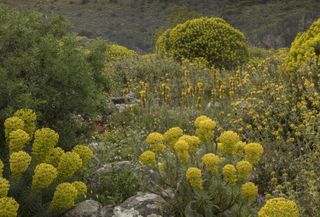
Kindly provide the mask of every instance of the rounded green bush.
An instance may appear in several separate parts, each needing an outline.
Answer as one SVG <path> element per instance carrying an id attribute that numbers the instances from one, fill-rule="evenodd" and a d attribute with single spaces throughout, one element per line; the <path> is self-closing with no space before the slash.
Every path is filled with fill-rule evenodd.
<path id="1" fill-rule="evenodd" d="M 172 57 L 178 60 L 187 59 L 203 58 L 207 60 L 209 64 L 219 68 L 226 68 L 228 69 L 233 68 L 244 63 L 248 60 L 248 46 L 244 35 L 238 30 L 234 28 L 224 20 L 220 18 L 198 18 L 190 20 L 171 29 L 169 29 L 159 36 L 156 43 L 156 50 L 163 55 Z"/>
<path id="2" fill-rule="evenodd" d="M 295 71 L 298 67 L 302 65 L 316 63 L 320 64 L 320 18 L 313 23 L 307 31 L 298 34 L 292 44 L 287 57 L 284 63 L 284 71 L 289 72 Z"/>

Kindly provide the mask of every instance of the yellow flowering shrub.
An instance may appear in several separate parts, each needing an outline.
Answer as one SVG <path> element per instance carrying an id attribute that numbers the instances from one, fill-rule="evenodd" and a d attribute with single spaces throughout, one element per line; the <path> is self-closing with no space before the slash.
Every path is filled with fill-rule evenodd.
<path id="1" fill-rule="evenodd" d="M 69 183 L 62 183 L 57 186 L 51 203 L 50 208 L 54 210 L 66 210 L 74 206 L 77 198 L 78 192 L 76 188 L 73 184 Z"/>
<path id="2" fill-rule="evenodd" d="M 7 197 L 10 186 L 9 182 L 8 180 L 4 178 L 0 178 L 0 198 L 3 197 Z"/>
<path id="3" fill-rule="evenodd" d="M 89 162 L 93 156 L 93 152 L 85 145 L 77 145 L 70 152 L 66 152 L 58 146 L 59 135 L 53 130 L 49 128 L 36 129 L 36 123 L 37 118 L 34 112 L 28 109 L 21 109 L 16 112 L 13 117 L 7 118 L 4 125 L 5 135 L 7 144 L 3 146 L 5 150 L 0 156 L 0 217 L 23 216 L 27 217 L 38 216 L 55 216 L 63 211 L 72 207 L 75 203 L 84 199 L 87 192 L 87 188 L 85 184 L 74 180 L 73 176 Z M 73 183 L 60 183 L 66 179 L 73 179 Z M 36 209 L 33 207 L 40 207 Z"/>
<path id="4" fill-rule="evenodd" d="M 249 143 L 244 147 L 245 153 L 245 159 L 251 163 L 253 164 L 260 160 L 260 158 L 262 155 L 264 151 L 263 147 L 258 143 Z"/>
<path id="5" fill-rule="evenodd" d="M 28 168 L 31 162 L 31 156 L 27 153 L 23 151 L 18 151 L 20 152 L 15 152 L 10 155 L 10 160 L 9 158 L 10 166 L 10 171 L 12 176 L 15 177 L 20 177 Z"/>
<path id="6" fill-rule="evenodd" d="M 40 189 L 47 188 L 56 178 L 58 173 L 56 168 L 50 164 L 42 163 L 35 167 L 34 174 L 32 178 L 32 188 L 35 189 Z"/>
<path id="7" fill-rule="evenodd" d="M 137 54 L 136 52 L 125 47 L 120 45 L 112 44 L 112 46 L 111 44 L 107 50 L 107 53 L 106 53 L 108 60 L 121 60 L 121 59 L 126 57 L 138 55 Z"/>
<path id="8" fill-rule="evenodd" d="M 252 151 L 252 144 L 245 150 L 248 144 L 240 140 L 240 135 L 232 131 L 223 131 L 220 136 L 216 138 L 215 134 L 217 123 L 207 116 L 202 115 L 195 120 L 194 125 L 196 134 L 198 129 L 203 129 L 209 137 L 200 140 L 198 132 L 197 136 L 187 134 L 183 135 L 183 131 L 177 127 L 167 130 L 163 135 L 164 141 L 168 146 L 174 142 L 173 148 L 168 148 L 160 152 L 155 152 L 147 150 L 142 153 L 139 158 L 140 162 L 144 165 L 151 168 L 158 175 L 151 175 L 157 177 L 157 181 L 150 182 L 150 176 L 145 174 L 145 185 L 155 189 L 155 191 L 168 188 L 173 190 L 174 194 L 167 202 L 174 207 L 172 211 L 175 216 L 182 214 L 176 210 L 192 209 L 192 212 L 205 216 L 212 211 L 213 207 L 217 207 L 214 212 L 216 215 L 221 214 L 225 214 L 229 216 L 237 216 L 241 212 L 245 216 L 252 212 L 254 202 L 258 195 L 258 189 L 256 185 L 248 180 L 253 171 L 253 165 L 247 158 L 256 162 L 260 159 L 262 153 L 258 146 L 254 145 L 254 150 L 259 148 L 259 151 Z M 147 137 L 147 148 L 152 148 L 151 143 L 162 143 L 161 134 L 152 132 Z M 212 205 L 200 208 L 189 204 L 201 204 L 203 203 Z M 221 151 L 218 144 L 224 144 L 226 148 Z M 179 200 L 179 204 L 174 203 Z"/>
<path id="9" fill-rule="evenodd" d="M 73 152 L 65 152 L 61 157 L 57 168 L 58 172 L 58 175 L 60 179 L 66 179 L 73 176 L 77 171 L 81 169 L 82 165 L 82 161 L 80 157 L 77 153 Z"/>
<path id="10" fill-rule="evenodd" d="M 224 20 L 220 18 L 208 18 L 204 17 L 186 21 L 186 22 L 166 31 L 161 35 L 159 37 L 156 43 L 156 50 L 163 55 L 171 57 L 181 61 L 183 58 L 190 59 L 203 58 L 211 65 L 221 68 L 231 68 L 244 63 L 247 61 L 248 57 L 247 43 L 244 35 L 238 30 L 234 28 Z"/>
<path id="11" fill-rule="evenodd" d="M 93 152 L 88 146 L 79 144 L 80 145 L 76 145 L 72 150 L 73 152 L 77 153 L 80 157 L 82 161 L 83 165 L 87 165 L 87 164 L 93 157 Z"/>
<path id="12" fill-rule="evenodd" d="M 294 201 L 281 197 L 277 197 L 279 198 L 275 198 L 267 200 L 266 204 L 259 210 L 258 215 L 260 217 L 298 217 L 299 215 L 299 210 L 297 205 Z"/>
<path id="13" fill-rule="evenodd" d="M 11 131 L 8 138 L 9 140 L 8 144 L 9 146 L 9 150 L 11 153 L 23 150 L 25 146 L 29 143 L 31 138 L 30 138 L 29 134 L 24 131 L 24 130 L 19 129 L 17 130 Z"/>
<path id="14" fill-rule="evenodd" d="M 16 202 L 14 198 L 8 197 L 3 197 L 1 198 L 0 199 L 0 217 L 17 217 L 18 215 L 19 204 Z"/>

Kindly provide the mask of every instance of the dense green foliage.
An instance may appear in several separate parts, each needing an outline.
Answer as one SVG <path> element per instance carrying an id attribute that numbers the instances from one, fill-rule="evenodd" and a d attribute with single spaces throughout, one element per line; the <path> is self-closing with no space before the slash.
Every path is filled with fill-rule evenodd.
<path id="1" fill-rule="evenodd" d="M 199 58 L 203 58 L 212 66 L 219 68 L 233 68 L 246 62 L 248 57 L 247 44 L 244 35 L 221 18 L 200 18 L 196 19 L 190 20 L 171 29 L 166 30 L 162 35 L 160 35 L 157 41 L 156 46 L 157 51 L 166 56 L 172 57 L 178 60 L 187 59 L 191 60 Z"/>
<path id="2" fill-rule="evenodd" d="M 89 47 L 91 53 L 85 53 L 83 49 L 77 44 L 75 38 L 67 33 L 69 25 L 67 21 L 61 17 L 46 17 L 36 12 L 26 13 L 13 11 L 5 7 L 0 7 L 0 78 L 1 82 L 0 89 L 0 121 L 21 107 L 34 109 L 39 116 L 39 121 L 41 125 L 49 125 L 60 133 L 62 143 L 69 148 L 73 146 L 76 137 L 85 130 L 81 120 L 93 117 L 102 102 L 103 92 L 108 89 L 108 83 L 106 77 L 101 75 L 104 65 L 104 60 L 105 44 L 98 42 Z M 1 134 L 0 141 L 3 141 L 2 135 L 3 129 L 1 125 L 0 130 Z"/>

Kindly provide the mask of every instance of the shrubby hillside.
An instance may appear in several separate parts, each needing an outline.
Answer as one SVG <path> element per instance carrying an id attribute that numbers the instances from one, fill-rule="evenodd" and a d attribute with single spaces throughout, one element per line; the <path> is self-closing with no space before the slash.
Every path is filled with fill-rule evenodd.
<path id="1" fill-rule="evenodd" d="M 74 31 L 93 38 L 99 36 L 124 45 L 134 50 L 149 51 L 153 50 L 153 41 L 154 35 L 162 27 L 167 27 L 178 22 L 194 16 L 215 16 L 223 18 L 237 28 L 244 32 L 252 45 L 269 48 L 289 47 L 296 34 L 301 31 L 306 29 L 314 20 L 320 16 L 320 2 L 316 0 L 176 0 L 172 1 L 166 0 L 27 0 L 1 0 L 1 2 L 14 7 L 25 9 L 36 8 L 46 13 L 57 13 L 70 19 L 74 27 Z"/>

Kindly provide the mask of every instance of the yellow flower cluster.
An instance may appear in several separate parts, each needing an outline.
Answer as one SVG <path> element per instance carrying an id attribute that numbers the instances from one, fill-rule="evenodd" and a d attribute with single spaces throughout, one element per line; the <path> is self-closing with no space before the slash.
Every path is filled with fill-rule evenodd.
<path id="1" fill-rule="evenodd" d="M 198 151 L 199 147 L 201 143 L 200 139 L 196 136 L 184 135 L 180 137 L 179 140 L 183 140 L 188 143 L 189 147 L 189 152 L 192 153 L 196 153 L 194 152 Z"/>
<path id="2" fill-rule="evenodd" d="M 224 179 L 227 183 L 231 185 L 235 184 L 237 180 L 236 169 L 232 164 L 226 164 L 223 168 L 223 175 Z"/>
<path id="3" fill-rule="evenodd" d="M 17 217 L 18 215 L 19 204 L 13 198 L 9 197 L 2 197 L 4 198 L 0 198 L 0 217 Z"/>
<path id="4" fill-rule="evenodd" d="M 175 143 L 174 148 L 175 152 L 177 156 L 182 163 L 184 163 L 188 162 L 190 156 L 189 153 L 189 144 L 184 140 L 179 140 Z"/>
<path id="5" fill-rule="evenodd" d="M 73 152 L 77 153 L 80 157 L 82 161 L 83 166 L 84 165 L 87 165 L 89 161 L 93 158 L 93 152 L 88 146 L 79 144 L 80 145 L 76 145 L 72 150 L 72 152 Z"/>
<path id="6" fill-rule="evenodd" d="M 24 130 L 19 129 L 17 130 L 11 131 L 9 134 L 8 141 L 9 149 L 10 153 L 19 151 L 23 150 L 27 143 L 29 143 L 31 138 L 30 138 L 29 134 L 24 131 Z"/>
<path id="7" fill-rule="evenodd" d="M 258 192 L 258 187 L 253 183 L 251 182 L 247 182 L 241 186 L 240 190 L 241 198 L 247 201 L 256 199 Z"/>
<path id="8" fill-rule="evenodd" d="M 175 143 L 177 142 L 179 138 L 183 135 L 183 131 L 182 129 L 178 127 L 173 127 L 175 128 L 171 128 L 165 132 L 163 136 L 164 136 L 164 139 L 165 145 L 166 143 L 169 147 L 174 148 Z"/>
<path id="9" fill-rule="evenodd" d="M 54 167 L 58 167 L 60 160 L 61 156 L 65 153 L 63 149 L 59 147 L 55 147 L 57 148 L 51 148 L 46 155 L 46 157 L 44 161 L 44 163 L 47 163 L 53 165 Z"/>
<path id="10" fill-rule="evenodd" d="M 208 117 L 203 115 L 204 116 L 201 116 L 196 119 L 194 124 L 196 128 L 196 134 L 200 139 L 202 141 L 209 141 L 212 137 L 214 133 L 213 129 L 217 126 L 217 123 Z"/>
<path id="11" fill-rule="evenodd" d="M 81 198 L 86 196 L 87 192 L 87 187 L 84 183 L 79 181 L 76 181 L 71 184 L 76 188 L 77 192 L 77 198 Z"/>
<path id="12" fill-rule="evenodd" d="M 18 151 L 20 152 L 15 152 L 10 155 L 10 159 L 9 159 L 11 175 L 14 177 L 20 177 L 28 168 L 30 164 L 31 160 L 31 158 L 29 154 L 23 151 Z"/>
<path id="13" fill-rule="evenodd" d="M 34 174 L 32 178 L 32 188 L 35 189 L 40 189 L 47 188 L 56 178 L 58 174 L 57 169 L 53 166 L 50 164 L 42 163 L 38 165 L 37 165 L 34 171 Z"/>
<path id="14" fill-rule="evenodd" d="M 146 151 L 144 152 L 140 155 L 139 159 L 144 165 L 151 166 L 155 166 L 157 162 L 156 159 L 155 153 L 151 151 Z"/>
<path id="15" fill-rule="evenodd" d="M 4 165 L 2 161 L 1 160 L 0 158 L 0 177 L 3 177 L 3 171 Z"/>
<path id="16" fill-rule="evenodd" d="M 138 54 L 136 52 L 125 47 L 120 45 L 113 44 L 109 46 L 109 49 L 107 49 L 107 53 L 106 54 L 109 60 L 113 60 L 112 61 L 116 60 L 120 60 L 124 58 L 125 57 L 134 56 Z"/>
<path id="17" fill-rule="evenodd" d="M 14 116 L 19 118 L 24 121 L 25 127 L 24 125 L 24 130 L 32 137 L 36 129 L 36 123 L 37 117 L 34 111 L 30 109 L 19 109 L 21 110 L 17 110 L 14 114 Z"/>
<path id="18" fill-rule="evenodd" d="M 219 144 L 219 150 L 220 150 L 225 153 L 231 154 L 234 152 L 236 144 L 239 142 L 240 142 L 240 138 L 238 134 L 232 131 L 225 131 L 216 139 L 222 144 Z"/>
<path id="19" fill-rule="evenodd" d="M 164 142 L 164 138 L 163 135 L 157 132 L 152 132 L 154 133 L 151 133 L 147 136 L 146 141 L 151 147 L 152 151 L 157 152 L 162 152 L 164 151 L 166 147 L 163 143 Z"/>
<path id="20" fill-rule="evenodd" d="M 238 162 L 237 162 L 236 166 L 238 173 L 238 179 L 241 180 L 247 179 L 250 173 L 252 172 L 253 168 L 252 164 L 250 162 L 243 160 Z"/>
<path id="21" fill-rule="evenodd" d="M 207 153 L 202 157 L 202 161 L 204 165 L 205 165 L 207 169 L 210 173 L 214 173 L 218 172 L 218 169 L 220 165 L 223 161 L 223 158 L 212 153 Z"/>
<path id="22" fill-rule="evenodd" d="M 186 172 L 186 176 L 187 180 L 193 188 L 198 189 L 196 190 L 201 190 L 203 189 L 202 180 L 202 174 L 200 169 L 195 167 L 190 167 Z"/>
<path id="23" fill-rule="evenodd" d="M 8 140 L 10 132 L 15 131 L 13 130 L 17 130 L 19 129 L 24 130 L 25 124 L 23 120 L 17 117 L 9 117 L 11 118 L 7 118 L 4 123 L 5 131 L 5 136 L 7 140 Z"/>
<path id="24" fill-rule="evenodd" d="M 3 197 L 7 197 L 9 191 L 10 185 L 8 180 L 4 178 L 1 178 L 0 176 L 0 198 Z"/>
<path id="25" fill-rule="evenodd" d="M 66 210 L 74 206 L 75 202 L 75 201 L 77 198 L 78 192 L 74 185 L 70 183 L 62 183 L 58 185 L 54 193 L 54 194 L 50 207 L 54 210 Z"/>
<path id="26" fill-rule="evenodd" d="M 297 205 L 294 201 L 281 197 L 277 197 L 279 198 L 275 198 L 267 200 L 266 204 L 259 210 L 258 215 L 260 217 L 298 217 L 299 213 L 299 210 Z"/>
<path id="27" fill-rule="evenodd" d="M 246 160 L 253 164 L 260 160 L 261 157 L 264 152 L 264 150 L 262 146 L 258 143 L 250 143 L 246 145 L 245 146 L 244 148 L 245 152 L 245 156 Z"/>
<path id="28" fill-rule="evenodd" d="M 80 157 L 77 153 L 73 152 L 65 152 L 61 157 L 57 168 L 58 172 L 58 177 L 61 179 L 66 179 L 72 177 L 77 171 L 81 169 L 82 165 L 82 161 Z"/>
<path id="29" fill-rule="evenodd" d="M 50 149 L 54 148 L 57 144 L 58 143 L 59 135 L 53 130 L 49 128 L 41 128 L 43 129 L 38 129 L 35 133 L 34 138 L 34 142 L 32 148 L 32 153 L 35 158 L 40 162 L 42 162 L 46 157 L 46 156 Z"/>

